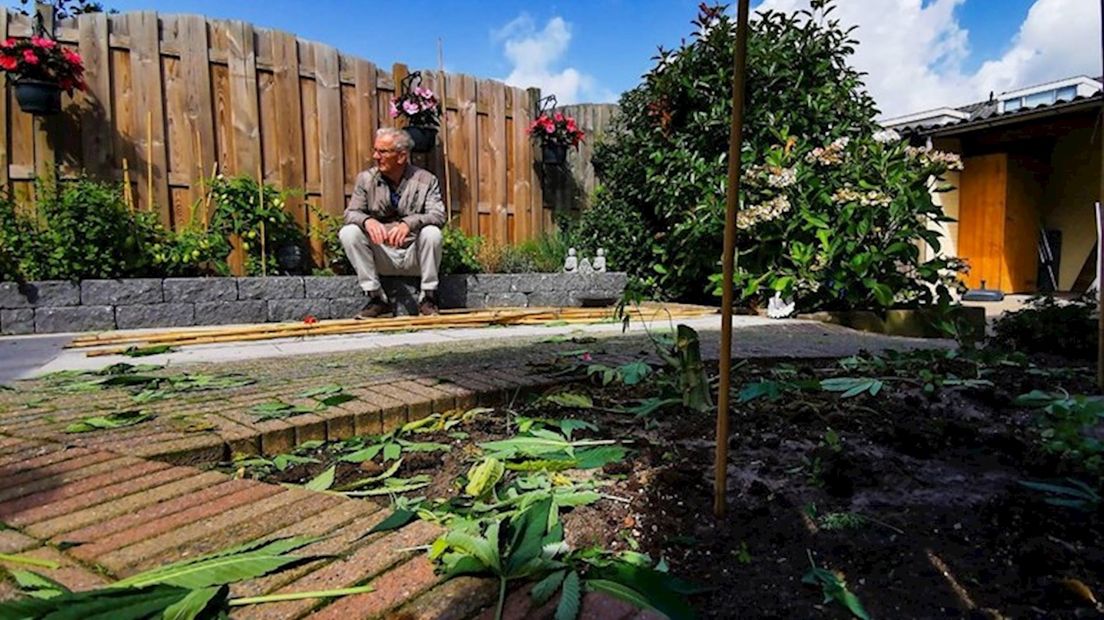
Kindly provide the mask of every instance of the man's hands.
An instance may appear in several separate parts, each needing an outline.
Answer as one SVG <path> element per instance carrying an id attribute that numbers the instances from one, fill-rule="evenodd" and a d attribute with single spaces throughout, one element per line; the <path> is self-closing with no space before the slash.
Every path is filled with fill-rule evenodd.
<path id="1" fill-rule="evenodd" d="M 371 242 L 378 245 L 383 244 L 387 232 L 382 224 L 376 220 L 370 218 L 365 221 L 364 225 L 365 231 Z"/>
<path id="2" fill-rule="evenodd" d="M 370 218 L 365 221 L 364 227 L 365 231 L 372 243 L 379 245 L 385 244 L 394 247 L 400 247 L 410 232 L 409 226 L 405 223 L 401 222 L 387 230 L 382 223 Z"/>
<path id="3" fill-rule="evenodd" d="M 410 232 L 409 226 L 403 222 L 399 222 L 387 232 L 385 241 L 389 245 L 395 247 L 400 247 Z"/>

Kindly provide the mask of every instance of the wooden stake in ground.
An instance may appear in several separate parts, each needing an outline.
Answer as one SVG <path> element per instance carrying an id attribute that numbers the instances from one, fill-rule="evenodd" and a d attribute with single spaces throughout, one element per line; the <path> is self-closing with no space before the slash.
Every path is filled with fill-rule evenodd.
<path id="1" fill-rule="evenodd" d="M 748 29 L 749 0 L 740 0 L 738 5 L 737 28 L 732 97 L 732 112 L 728 158 L 728 168 L 726 214 L 723 257 L 723 289 L 721 347 L 719 359 L 720 377 L 716 425 L 715 479 L 714 513 L 717 518 L 723 517 L 726 509 L 726 494 L 729 426 L 729 400 L 731 361 L 733 299 L 735 256 L 736 215 L 738 211 L 743 133 L 745 76 Z"/>

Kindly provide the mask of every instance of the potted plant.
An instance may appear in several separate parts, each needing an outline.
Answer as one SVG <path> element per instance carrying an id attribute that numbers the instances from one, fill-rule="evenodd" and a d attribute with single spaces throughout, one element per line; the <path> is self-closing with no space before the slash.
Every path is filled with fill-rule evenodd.
<path id="1" fill-rule="evenodd" d="M 439 122 L 438 98 L 431 89 L 413 84 L 420 81 L 420 72 L 415 72 L 406 77 L 402 82 L 400 95 L 392 98 L 390 105 L 390 117 L 395 118 L 403 117 L 407 120 L 405 129 L 414 141 L 413 153 L 428 153 L 435 145 Z"/>
<path id="2" fill-rule="evenodd" d="M 568 145 L 577 148 L 585 136 L 584 132 L 578 128 L 575 119 L 558 112 L 542 112 L 538 118 L 531 123 L 528 129 L 528 134 L 541 142 L 544 163 L 552 165 L 562 165 L 566 160 L 566 156 Z"/>
<path id="3" fill-rule="evenodd" d="M 22 110 L 30 114 L 43 115 L 55 114 L 61 110 L 60 94 L 63 89 L 71 96 L 75 90 L 85 90 L 86 86 L 83 79 L 83 63 L 79 54 L 58 44 L 55 40 L 45 37 L 33 36 L 29 39 L 8 38 L 0 44 L 0 67 L 14 84 L 16 97 Z"/>

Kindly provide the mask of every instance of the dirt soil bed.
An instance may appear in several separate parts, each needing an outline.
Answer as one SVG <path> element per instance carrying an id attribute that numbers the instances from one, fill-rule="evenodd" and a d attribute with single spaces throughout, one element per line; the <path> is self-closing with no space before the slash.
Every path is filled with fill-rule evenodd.
<path id="1" fill-rule="evenodd" d="M 1010 617 L 1099 617 L 1093 596 L 1104 596 L 1104 516 L 1099 503 L 1080 509 L 1047 504 L 1047 494 L 1023 486 L 1020 481 L 1062 482 L 1070 476 L 1099 490 L 1099 469 L 1087 459 L 1045 449 L 1039 411 L 1014 404 L 1016 396 L 1035 390 L 1095 394 L 1090 370 L 1057 359 L 986 362 L 977 384 L 956 379 L 977 376 L 978 366 L 940 353 L 880 369 L 842 367 L 839 360 L 753 361 L 733 371 L 734 394 L 761 380 L 807 387 L 736 403 L 732 410 L 727 517 L 719 521 L 712 518 L 714 417 L 672 407 L 642 418 L 616 411 L 658 394 L 666 382 L 655 372 L 638 385 L 601 387 L 585 381 L 559 389 L 591 396 L 594 408 L 565 408 L 543 399 L 483 413 L 447 431 L 419 434 L 412 441 L 448 443 L 451 451 L 410 453 L 396 476 L 430 475 L 430 485 L 406 495 L 445 498 L 456 496 L 482 442 L 511 437 L 517 432 L 514 415 L 587 420 L 600 431 L 578 431 L 577 437 L 624 440 L 632 450 L 628 458 L 587 473 L 602 482 L 605 499 L 565 514 L 566 541 L 573 547 L 596 545 L 615 550 L 635 549 L 666 560 L 674 574 L 711 589 L 690 599 L 703 618 L 846 618 L 851 614 L 837 602 L 826 602 L 820 587 L 801 582 L 813 559 L 819 566 L 839 573 L 873 618 Z M 335 463 L 332 445 L 301 453 L 320 461 L 263 473 L 269 481 L 304 483 Z M 880 389 L 849 397 L 807 386 L 830 377 L 877 377 L 884 379 Z M 338 463 L 335 486 L 382 472 L 383 467 L 372 461 L 362 464 Z"/>

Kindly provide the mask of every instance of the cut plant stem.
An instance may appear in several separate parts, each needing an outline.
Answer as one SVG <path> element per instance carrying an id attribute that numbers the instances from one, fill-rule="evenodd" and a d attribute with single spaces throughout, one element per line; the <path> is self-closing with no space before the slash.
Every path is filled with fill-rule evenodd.
<path id="1" fill-rule="evenodd" d="M 6 562 L 22 564 L 41 567 L 51 569 L 57 569 L 61 566 L 57 562 L 24 556 L 5 554 L 0 553 L 0 562 Z"/>
<path id="2" fill-rule="evenodd" d="M 232 599 L 228 602 L 228 606 L 239 606 L 316 598 L 331 598 L 371 592 L 375 589 L 370 585 L 355 587 L 320 591 L 265 595 L 261 596 Z"/>

